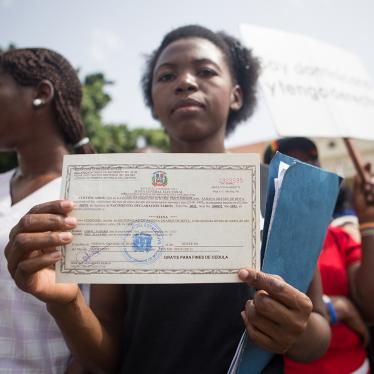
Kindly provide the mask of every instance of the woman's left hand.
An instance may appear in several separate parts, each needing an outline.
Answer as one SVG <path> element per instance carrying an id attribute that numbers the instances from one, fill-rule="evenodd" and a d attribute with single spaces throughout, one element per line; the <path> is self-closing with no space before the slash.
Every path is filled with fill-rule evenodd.
<path id="1" fill-rule="evenodd" d="M 239 273 L 239 278 L 257 290 L 253 299 L 247 301 L 245 309 L 242 313 L 242 317 L 248 334 L 253 342 L 265 350 L 277 353 L 284 354 L 291 349 L 306 329 L 310 315 L 313 309 L 312 303 L 308 296 L 288 284 L 280 277 L 276 275 L 272 275 L 250 269 L 242 269 Z"/>

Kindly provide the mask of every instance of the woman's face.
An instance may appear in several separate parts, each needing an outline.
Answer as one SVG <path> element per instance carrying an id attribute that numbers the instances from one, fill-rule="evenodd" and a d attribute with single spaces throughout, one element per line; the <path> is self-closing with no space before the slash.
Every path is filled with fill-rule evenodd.
<path id="1" fill-rule="evenodd" d="M 239 87 L 233 83 L 231 73 L 223 52 L 214 44 L 208 40 L 194 37 L 177 40 L 166 47 L 157 60 L 153 75 L 152 86 L 153 114 L 162 124 L 171 138 L 178 141 L 187 142 L 205 141 L 219 133 L 223 141 L 225 132 L 226 123 L 230 110 L 238 110 L 241 106 L 241 93 Z"/>
<path id="2" fill-rule="evenodd" d="M 24 125 L 26 122 L 28 114 L 32 108 L 32 97 L 31 88 L 18 85 L 11 75 L 5 73 L 0 67 L 0 150 L 10 150 L 15 148 L 17 140 L 18 142 L 27 129 Z"/>

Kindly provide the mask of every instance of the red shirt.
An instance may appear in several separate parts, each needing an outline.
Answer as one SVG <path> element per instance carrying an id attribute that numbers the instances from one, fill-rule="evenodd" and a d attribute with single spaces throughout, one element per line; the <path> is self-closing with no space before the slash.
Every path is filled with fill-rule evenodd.
<path id="1" fill-rule="evenodd" d="M 285 372 L 288 373 L 319 374 L 330 373 L 348 374 L 359 368 L 363 363 L 367 355 L 362 343 L 360 336 L 346 325 L 338 322 L 336 325 L 331 326 L 332 332 L 332 336 L 329 348 L 325 355 L 318 360 L 308 364 L 300 364 L 285 357 Z M 338 227 L 333 227 L 329 226 L 326 237 L 318 263 L 321 275 L 323 290 L 324 294 L 331 296 L 338 295 L 345 296 L 349 295 L 348 267 L 361 259 L 361 248 L 359 244 L 353 240 L 351 236 L 342 229 Z"/>

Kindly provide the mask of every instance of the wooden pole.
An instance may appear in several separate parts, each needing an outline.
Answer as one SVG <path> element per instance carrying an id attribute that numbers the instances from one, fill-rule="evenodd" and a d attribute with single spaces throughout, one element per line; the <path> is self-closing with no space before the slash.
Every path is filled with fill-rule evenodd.
<path id="1" fill-rule="evenodd" d="M 346 146 L 355 168 L 358 174 L 365 184 L 371 184 L 371 177 L 369 173 L 364 167 L 364 163 L 360 153 L 359 152 L 357 148 L 354 144 L 351 138 L 343 138 L 344 142 Z"/>

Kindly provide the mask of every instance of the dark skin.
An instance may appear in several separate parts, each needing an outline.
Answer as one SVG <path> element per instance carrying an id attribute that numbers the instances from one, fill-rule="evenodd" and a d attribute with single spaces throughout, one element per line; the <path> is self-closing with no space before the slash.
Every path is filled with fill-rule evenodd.
<path id="1" fill-rule="evenodd" d="M 2 109 L 0 113 L 0 151 L 16 151 L 18 160 L 18 168 L 11 180 L 10 184 L 11 202 L 13 206 L 49 182 L 61 176 L 63 156 L 69 153 L 59 131 L 52 105 L 54 94 L 54 88 L 50 81 L 42 80 L 35 86 L 21 86 L 11 76 L 0 69 L 0 105 Z M 35 107 L 33 103 L 35 99 L 41 100 L 41 105 Z M 67 369 L 67 373 L 74 373 L 76 369 L 72 366 Z"/>
<path id="2" fill-rule="evenodd" d="M 349 297 L 336 295 L 330 298 L 333 304 L 337 315 L 337 320 L 346 324 L 360 335 L 365 346 L 369 343 L 369 334 L 364 320 L 372 324 L 374 320 L 374 304 L 372 296 L 374 292 L 372 267 L 374 263 L 374 240 L 373 236 L 366 236 L 362 238 L 362 258 L 360 262 L 356 262 L 350 265 L 347 269 L 347 273 L 349 284 Z M 365 183 L 356 175 L 355 180 L 353 197 L 355 209 L 357 213 L 360 224 L 370 222 L 374 222 L 374 183 Z M 311 161 L 308 154 L 302 150 L 294 149 L 287 152 L 288 155 L 305 162 L 315 164 L 319 167 L 319 162 Z M 364 166 L 370 176 L 371 168 L 370 163 Z"/>
<path id="3" fill-rule="evenodd" d="M 5 109 L 1 110 L 0 131 L 0 151 L 16 151 L 19 165 L 16 173 L 11 181 L 11 192 L 12 204 L 15 204 L 50 181 L 61 175 L 63 155 L 69 153 L 59 132 L 51 103 L 54 96 L 54 89 L 52 84 L 46 80 L 41 81 L 37 86 L 20 86 L 11 76 L 0 69 L 0 106 Z M 37 107 L 32 103 L 36 99 L 42 100 L 42 104 Z"/>
<path id="4" fill-rule="evenodd" d="M 374 324 L 374 303 L 373 299 L 374 289 L 373 269 L 374 263 L 374 235 L 362 236 L 362 255 L 361 262 L 355 264 L 349 269 L 350 293 L 355 303 L 359 308 L 366 321 L 370 324 Z M 374 223 L 374 182 L 373 177 L 371 183 L 364 183 L 359 176 L 356 176 L 354 182 L 354 192 L 353 199 L 354 205 L 360 224 L 370 223 Z M 370 176 L 371 170 L 371 165 L 366 163 L 365 168 Z"/>
<path id="5" fill-rule="evenodd" d="M 163 125 L 170 137 L 171 152 L 187 152 L 191 153 L 198 152 L 224 152 L 225 126 L 230 110 L 239 110 L 242 104 L 242 98 L 240 86 L 234 83 L 226 61 L 221 51 L 217 48 L 209 48 L 213 45 L 209 40 L 199 39 L 200 44 L 196 45 L 193 38 L 175 42 L 166 48 L 160 56 L 154 70 L 152 87 L 153 105 L 153 114 Z M 209 59 L 205 52 L 208 48 L 210 54 Z"/>
<path id="6" fill-rule="evenodd" d="M 225 57 L 221 50 L 207 40 L 196 38 L 185 38 L 172 43 L 162 52 L 155 66 L 152 89 L 153 113 L 160 121 L 170 136 L 171 150 L 175 152 L 224 152 L 225 126 L 229 113 L 240 109 L 243 101 L 241 88 L 232 77 Z M 253 301 L 247 303 L 243 318 L 249 334 L 256 343 L 268 350 L 280 353 L 286 353 L 296 359 L 304 359 L 298 347 L 298 338 L 301 346 L 305 343 L 303 337 L 309 336 L 308 320 L 312 310 L 312 304 L 310 299 L 277 277 L 244 268 L 239 274 L 240 279 L 259 289 Z M 313 313 L 311 325 L 321 323 L 323 329 L 327 329 L 323 319 Z M 322 307 L 316 296 L 315 308 Z M 292 326 L 285 327 L 291 319 L 296 323 Z"/>
<path id="7" fill-rule="evenodd" d="M 68 213 L 73 212 L 73 203 L 66 201 L 56 201 L 40 205 L 32 209 L 11 232 L 6 252 L 10 272 L 20 288 L 44 301 L 60 327 L 71 350 L 85 368 L 98 372 L 116 372 L 121 362 L 124 305 L 126 301 L 123 287 L 119 285 L 93 285 L 91 297 L 91 309 L 85 302 L 77 286 L 73 284 L 56 284 L 52 267 L 61 256 L 55 247 L 72 241 L 71 229 L 77 224 L 67 218 Z M 170 136 L 172 152 L 224 152 L 224 138 L 226 122 L 230 110 L 239 110 L 242 104 L 241 90 L 232 77 L 224 54 L 212 43 L 204 39 L 192 38 L 177 40 L 164 49 L 157 62 L 153 77 L 153 113 L 160 121 Z M 324 311 L 318 273 L 314 279 L 307 296 L 293 288 L 280 278 L 248 268 L 242 269 L 238 275 L 239 279 L 258 289 L 254 301 L 248 303 L 243 312 L 243 320 L 246 328 L 253 341 L 265 349 L 279 353 L 285 353 L 295 359 L 305 361 L 319 357 L 327 347 L 330 335 L 328 323 L 323 316 Z M 37 249 L 39 256 L 32 257 Z"/>

